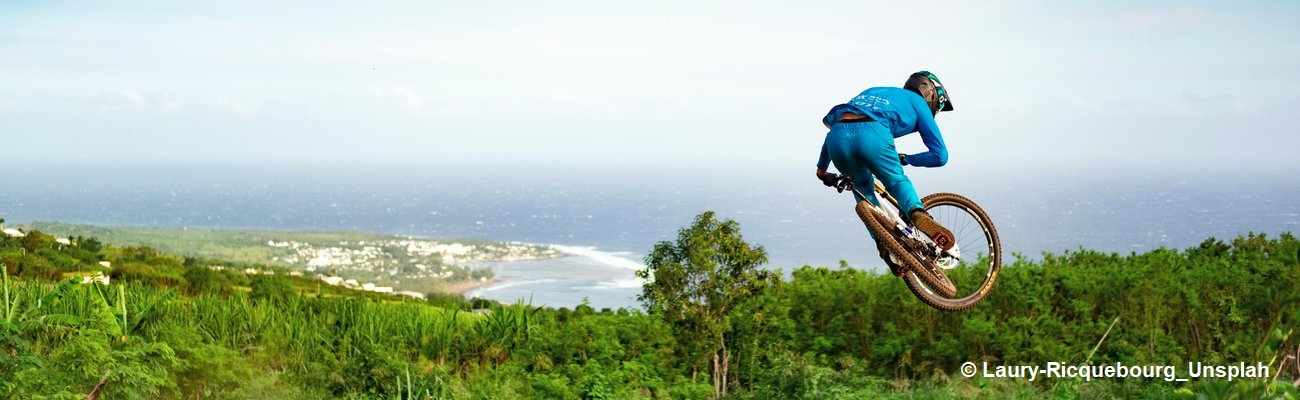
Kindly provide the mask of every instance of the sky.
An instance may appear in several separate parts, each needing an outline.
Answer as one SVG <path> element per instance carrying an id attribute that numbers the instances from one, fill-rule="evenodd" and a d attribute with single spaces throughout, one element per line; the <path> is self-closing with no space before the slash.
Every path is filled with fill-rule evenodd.
<path id="1" fill-rule="evenodd" d="M 911 71 L 933 70 L 949 89 L 956 110 L 937 118 L 951 154 L 949 165 L 970 169 L 1184 168 L 1193 173 L 1215 171 L 1296 170 L 1300 106 L 1299 2 L 1287 1 L 890 2 L 688 1 L 454 1 L 371 2 L 159 1 L 84 2 L 0 0 L 0 156 L 10 161 L 52 163 L 116 161 L 199 162 L 419 163 L 499 166 L 554 164 L 625 166 L 679 165 L 726 168 L 812 168 L 825 131 L 819 120 L 829 108 L 872 86 L 900 86 Z M 898 140 L 904 152 L 924 150 L 915 134 Z"/>

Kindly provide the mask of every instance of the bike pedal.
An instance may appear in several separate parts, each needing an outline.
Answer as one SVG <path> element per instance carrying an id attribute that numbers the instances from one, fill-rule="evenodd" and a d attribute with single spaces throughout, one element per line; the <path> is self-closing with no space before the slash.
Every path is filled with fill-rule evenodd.
<path id="1" fill-rule="evenodd" d="M 947 250 L 951 248 L 955 242 L 953 235 L 949 230 L 940 225 L 927 214 L 923 212 L 915 212 L 913 215 L 913 222 L 916 227 L 924 233 L 937 245 L 943 250 Z"/>
<path id="2" fill-rule="evenodd" d="M 953 239 L 950 234 L 947 234 L 947 232 L 942 232 L 932 239 L 936 242 L 934 243 L 944 250 L 950 250 L 953 246 Z"/>

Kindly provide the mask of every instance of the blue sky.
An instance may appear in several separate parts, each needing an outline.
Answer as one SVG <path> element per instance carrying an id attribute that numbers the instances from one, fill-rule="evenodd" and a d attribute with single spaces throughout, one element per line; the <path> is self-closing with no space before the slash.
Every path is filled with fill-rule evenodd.
<path id="1" fill-rule="evenodd" d="M 633 165 L 770 166 L 811 169 L 824 132 L 818 120 L 828 108 L 871 86 L 898 86 L 914 69 L 934 70 L 951 90 L 957 111 L 939 116 L 953 166 L 1030 168 L 1167 167 L 1206 170 L 1295 169 L 1300 99 L 1300 56 L 1293 39 L 1300 36 L 1300 2 L 867 2 L 511 2 L 225 2 L 64 2 L 0 1 L 0 143 L 5 159 L 60 163 L 111 160 L 263 161 Z M 900 139 L 901 149 L 920 151 L 918 137 Z"/>

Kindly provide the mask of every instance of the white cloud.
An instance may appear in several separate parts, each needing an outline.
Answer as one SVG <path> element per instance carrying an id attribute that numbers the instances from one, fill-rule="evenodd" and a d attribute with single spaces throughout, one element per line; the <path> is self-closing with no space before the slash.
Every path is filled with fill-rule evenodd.
<path id="1" fill-rule="evenodd" d="M 136 90 L 128 89 L 109 93 L 90 96 L 84 103 L 102 112 L 113 113 L 131 111 L 151 111 L 176 112 L 182 110 L 182 102 L 174 96 L 166 96 L 148 95 Z M 0 107 L 6 106 L 5 97 L 0 94 Z"/>
<path id="2" fill-rule="evenodd" d="M 161 109 L 168 112 L 172 112 L 181 111 L 182 107 L 181 103 L 177 100 L 173 99 L 169 99 L 162 102 Z"/>
<path id="3" fill-rule="evenodd" d="M 983 111 L 1000 112 L 1015 115 L 1023 115 L 1029 113 L 1029 110 L 1021 99 L 1015 96 L 997 95 L 986 96 L 975 101 L 976 106 Z"/>
<path id="4" fill-rule="evenodd" d="M 91 101 L 100 111 L 113 112 L 131 110 L 142 110 L 152 108 L 150 102 L 144 95 L 137 91 L 133 90 L 123 90 L 118 92 L 101 95 Z"/>
<path id="5" fill-rule="evenodd" d="M 571 115 L 591 115 L 596 114 L 609 116 L 612 115 L 618 116 L 628 114 L 629 110 L 618 101 L 613 99 L 595 96 L 588 94 L 577 94 L 570 92 L 557 92 L 552 95 L 551 102 L 558 111 Z"/>
<path id="6" fill-rule="evenodd" d="M 1060 25 L 1065 29 L 1082 30 L 1109 31 L 1134 31 L 1149 30 L 1173 26 L 1187 26 L 1192 24 L 1203 23 L 1212 19 L 1212 15 L 1205 10 L 1192 8 L 1174 8 L 1172 9 L 1133 11 L 1100 16 L 1084 17 L 1066 21 Z"/>
<path id="7" fill-rule="evenodd" d="M 261 112 L 262 108 L 260 103 L 255 101 L 234 100 L 226 98 L 219 98 L 217 102 L 220 106 L 233 113 L 240 116 L 250 116 L 255 115 Z"/>
<path id="8" fill-rule="evenodd" d="M 1261 111 L 1260 107 L 1256 104 L 1230 94 L 1223 94 L 1203 95 L 1184 91 L 1177 101 L 1172 102 L 1170 106 L 1173 113 L 1180 115 L 1215 115 L 1221 110 L 1229 109 L 1239 115 L 1258 115 Z"/>
<path id="9" fill-rule="evenodd" d="M 343 138 L 363 128 L 395 132 L 374 146 L 404 149 L 428 136 L 476 128 L 522 140 L 460 139 L 444 155 L 474 157 L 477 152 L 535 154 L 532 158 L 562 157 L 542 140 L 515 132 L 520 125 L 551 130 L 546 142 L 567 143 L 609 138 L 607 120 L 636 121 L 634 129 L 667 145 L 621 138 L 593 142 L 609 159 L 649 160 L 714 152 L 719 160 L 746 162 L 764 157 L 805 157 L 786 150 L 809 140 L 791 131 L 818 130 L 821 112 L 869 86 L 900 84 L 908 71 L 934 69 L 956 90 L 957 111 L 940 124 L 968 123 L 971 130 L 1000 128 L 1010 138 L 1032 137 L 1051 121 L 1139 121 L 1151 114 L 1239 121 L 1240 129 L 1263 130 L 1277 125 L 1249 114 L 1283 116 L 1300 102 L 1288 89 L 1297 79 L 1285 74 L 1263 78 L 1252 72 L 1296 63 L 1295 52 L 1285 52 L 1291 6 L 1236 7 L 1207 3 L 1190 5 L 1093 3 L 1040 5 L 1032 2 L 998 1 L 944 5 L 917 17 L 917 5 L 854 2 L 795 8 L 779 2 L 719 3 L 546 3 L 508 1 L 506 6 L 474 2 L 419 2 L 395 9 L 362 6 L 321 10 L 319 23 L 285 27 L 302 10 L 280 5 L 243 17 L 247 7 L 181 4 L 162 19 L 148 6 L 45 8 L 49 14 L 15 26 L 0 43 L 0 54 L 11 54 L 0 67 L 0 109 L 10 121 L 32 126 L 51 125 L 49 115 L 72 115 L 57 122 L 69 135 L 92 130 L 128 135 L 147 127 L 240 125 L 250 132 L 297 150 L 295 128 L 309 126 Z M 1088 124 L 1051 125 L 1062 134 L 1107 143 Z M 349 152 L 351 142 L 334 140 L 310 149 L 318 155 Z M 1202 123 L 1177 132 L 1187 137 L 1216 137 L 1217 127 Z M 504 109 L 518 117 L 500 124 L 476 125 Z M 970 152 L 1000 150 L 972 139 Z M 1277 91 L 1250 91 L 1266 79 Z M 700 150 L 678 150 L 669 144 L 685 142 Z M 254 115 L 260 120 L 250 125 L 233 117 Z M 1186 87 L 1204 98 L 1180 98 Z M 242 24 L 220 23 L 238 16 Z M 643 151 L 653 144 L 663 152 Z"/>
<path id="10" fill-rule="evenodd" d="M 1241 114 L 1256 114 L 1259 112 L 1259 108 L 1252 104 L 1239 99 L 1233 100 L 1233 110 Z"/>
<path id="11" fill-rule="evenodd" d="M 370 87 L 371 94 L 382 100 L 395 105 L 412 112 L 420 111 L 424 106 L 420 98 L 403 86 L 399 85 L 394 85 L 386 89 Z"/>
<path id="12" fill-rule="evenodd" d="M 1100 115 L 1104 113 L 1102 107 L 1085 98 L 1078 96 L 1069 96 L 1067 99 L 1070 105 L 1072 105 L 1076 110 L 1093 115 Z"/>

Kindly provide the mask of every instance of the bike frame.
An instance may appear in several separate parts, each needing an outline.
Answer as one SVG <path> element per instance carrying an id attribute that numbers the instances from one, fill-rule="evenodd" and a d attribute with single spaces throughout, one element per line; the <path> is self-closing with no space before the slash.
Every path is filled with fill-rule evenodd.
<path id="1" fill-rule="evenodd" d="M 842 193 L 848 189 L 858 200 L 854 209 L 887 257 L 886 262 L 895 274 L 902 278 L 912 293 L 929 306 L 946 311 L 961 311 L 975 306 L 983 300 L 996 281 L 1001 265 L 1001 251 L 996 231 L 984 210 L 968 198 L 952 193 L 934 193 L 924 198 L 927 212 L 938 212 L 940 218 L 951 215 L 970 215 L 981 230 L 984 240 L 989 246 L 988 270 L 976 288 L 969 286 L 975 282 L 967 282 L 964 290 L 951 280 L 944 271 L 964 265 L 956 242 L 950 250 L 943 250 L 921 231 L 907 222 L 908 216 L 898 212 L 898 200 L 888 193 L 882 184 L 873 179 L 872 196 L 868 196 L 854 186 L 852 180 L 845 177 L 828 184 Z M 976 256 L 983 249 L 977 243 Z M 864 200 L 875 197 L 876 204 Z"/>
<path id="2" fill-rule="evenodd" d="M 898 203 L 896 199 L 890 195 L 880 183 L 878 179 L 873 179 L 873 192 L 877 195 L 877 199 L 883 198 L 892 206 L 894 210 L 899 211 L 900 213 L 891 213 L 888 212 L 879 205 L 873 205 L 889 216 L 891 221 L 895 223 L 896 227 L 904 227 L 908 226 L 901 217 Z M 855 186 L 852 191 L 860 197 L 867 200 L 869 197 L 862 194 Z"/>
<path id="3" fill-rule="evenodd" d="M 915 229 L 903 219 L 896 199 L 888 193 L 878 179 L 873 179 L 873 191 L 877 196 L 879 205 L 872 204 L 878 211 L 887 216 L 894 226 L 894 230 L 898 232 L 903 236 L 909 237 L 922 243 L 933 243 L 930 239 Z M 955 243 L 952 248 L 947 250 L 937 249 L 938 257 L 935 263 L 942 269 L 951 269 L 960 264 L 960 247 Z M 854 186 L 851 191 L 862 199 L 869 199 Z M 891 207 L 893 212 L 883 207 L 885 203 L 879 200 L 883 198 Z"/>

